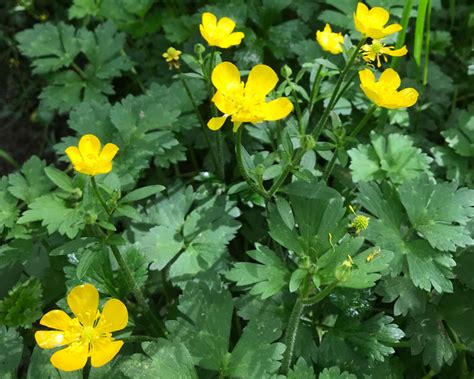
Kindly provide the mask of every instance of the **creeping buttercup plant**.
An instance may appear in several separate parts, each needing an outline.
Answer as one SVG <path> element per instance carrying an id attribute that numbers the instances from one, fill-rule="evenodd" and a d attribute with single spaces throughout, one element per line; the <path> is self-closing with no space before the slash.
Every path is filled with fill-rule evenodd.
<path id="1" fill-rule="evenodd" d="M 38 100 L 33 119 L 45 128 L 44 156 L 34 156 L 0 180 L 0 274 L 0 378 L 210 378 L 275 379 L 434 378 L 470 378 L 474 374 L 473 279 L 474 191 L 472 187 L 474 120 L 467 64 L 456 70 L 443 68 L 458 63 L 470 46 L 458 21 L 471 9 L 465 1 L 444 4 L 428 1 L 265 1 L 96 1 L 74 0 L 66 6 L 57 2 L 21 1 L 8 11 L 30 22 L 10 20 L 2 35 L 14 52 L 19 72 L 27 75 L 29 62 Z M 1 149 L 0 156 L 15 166 L 15 159 Z M 446 29 L 437 33 L 435 24 Z"/>

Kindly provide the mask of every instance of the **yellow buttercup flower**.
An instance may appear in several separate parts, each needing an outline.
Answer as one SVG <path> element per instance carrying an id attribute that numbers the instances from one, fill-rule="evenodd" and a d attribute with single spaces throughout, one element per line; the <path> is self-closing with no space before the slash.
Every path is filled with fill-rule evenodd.
<path id="1" fill-rule="evenodd" d="M 233 32 L 236 25 L 234 21 L 227 17 L 223 17 L 218 22 L 215 15 L 206 11 L 202 16 L 202 20 L 200 26 L 200 31 L 203 38 L 207 41 L 210 46 L 216 46 L 222 48 L 228 48 L 240 44 L 245 35 L 241 32 Z"/>
<path id="2" fill-rule="evenodd" d="M 178 50 L 173 47 L 169 47 L 166 52 L 162 54 L 162 57 L 166 59 L 166 62 L 168 62 L 171 69 L 173 67 L 178 68 L 180 67 L 179 60 L 182 53 L 182 51 Z"/>
<path id="3" fill-rule="evenodd" d="M 389 12 L 383 8 L 379 7 L 375 7 L 369 10 L 369 9 L 364 3 L 358 3 L 356 12 L 354 14 L 354 20 L 356 29 L 366 37 L 377 39 L 383 38 L 387 36 L 402 30 L 402 26 L 398 24 L 392 24 L 386 27 L 385 26 L 389 19 Z"/>
<path id="4" fill-rule="evenodd" d="M 384 55 L 388 55 L 398 57 L 406 55 L 408 51 L 404 45 L 401 49 L 396 49 L 392 46 L 386 46 L 381 40 L 374 39 L 371 44 L 366 44 L 361 47 L 363 58 L 366 62 L 371 63 L 375 61 L 377 62 L 377 67 L 381 67 L 380 56 L 384 56 L 383 57 L 386 63 L 388 58 Z"/>
<path id="5" fill-rule="evenodd" d="M 97 289 L 91 284 L 84 284 L 73 288 L 67 297 L 67 302 L 76 318 L 72 318 L 65 312 L 61 310 L 51 310 L 41 318 L 40 324 L 55 330 L 37 331 L 35 335 L 35 339 L 40 348 L 49 349 L 67 345 L 69 346 L 54 353 L 50 360 L 53 366 L 60 370 L 67 371 L 79 370 L 85 366 L 90 356 L 92 367 L 100 367 L 112 360 L 122 347 L 124 341 L 112 339 L 111 333 L 125 328 L 128 323 L 128 312 L 125 305 L 119 299 L 111 299 L 106 302 L 101 314 L 98 310 L 99 296 Z"/>
<path id="6" fill-rule="evenodd" d="M 332 54 L 338 54 L 342 53 L 342 45 L 344 42 L 344 36 L 340 33 L 333 33 L 330 25 L 326 24 L 323 31 L 316 31 L 316 37 L 317 41 L 322 48 L 326 51 L 330 52 Z"/>
<path id="7" fill-rule="evenodd" d="M 246 84 L 242 82 L 238 68 L 233 64 L 229 62 L 222 62 L 215 67 L 212 73 L 211 80 L 217 91 L 211 100 L 224 115 L 220 117 L 214 117 L 210 119 L 207 125 L 211 130 L 217 130 L 222 127 L 226 119 L 230 116 L 234 126 L 234 132 L 244 122 L 256 123 L 264 121 L 272 121 L 281 119 L 285 117 L 293 110 L 293 106 L 288 98 L 283 97 L 267 102 L 266 99 L 267 94 L 274 89 L 278 81 L 277 75 L 273 69 L 268 66 L 261 64 L 255 66 L 251 69 Z"/>
<path id="8" fill-rule="evenodd" d="M 361 83 L 360 87 L 369 99 L 378 106 L 390 109 L 409 107 L 414 105 L 418 98 L 418 92 L 413 88 L 406 88 L 400 91 L 397 91 L 401 83 L 400 77 L 397 72 L 389 68 L 382 73 L 378 81 L 375 80 L 375 77 L 371 70 L 365 69 L 359 72 L 359 75 Z"/>
<path id="9" fill-rule="evenodd" d="M 65 151 L 72 163 L 75 170 L 81 173 L 92 176 L 108 173 L 112 170 L 112 161 L 119 149 L 114 143 L 107 143 L 101 150 L 101 142 L 95 135 L 89 134 L 84 136 L 80 139 L 78 147 L 74 146 L 68 147 Z"/>

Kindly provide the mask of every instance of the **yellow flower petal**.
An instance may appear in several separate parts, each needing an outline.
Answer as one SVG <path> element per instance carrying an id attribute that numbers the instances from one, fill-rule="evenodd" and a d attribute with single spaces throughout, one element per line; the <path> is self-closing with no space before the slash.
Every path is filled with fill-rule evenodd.
<path id="1" fill-rule="evenodd" d="M 222 17 L 217 23 L 217 28 L 220 29 L 221 29 L 228 34 L 232 33 L 232 32 L 235 28 L 236 25 L 234 21 L 231 19 L 227 17 Z"/>
<path id="2" fill-rule="evenodd" d="M 285 97 L 283 97 L 269 102 L 265 104 L 264 108 L 265 114 L 265 120 L 269 121 L 273 121 L 278 120 L 284 118 L 289 115 L 293 109 L 293 105 L 289 99 Z"/>
<path id="3" fill-rule="evenodd" d="M 101 331 L 106 332 L 112 332 L 124 329 L 128 323 L 128 312 L 126 307 L 123 302 L 117 299 L 111 299 L 106 302 L 102 311 L 100 319 L 97 326 Z"/>
<path id="4" fill-rule="evenodd" d="M 235 46 L 240 44 L 245 35 L 243 32 L 235 32 L 228 35 L 230 36 L 225 37 L 219 45 L 219 47 L 224 48 L 228 48 L 232 46 Z"/>
<path id="5" fill-rule="evenodd" d="M 79 336 L 74 336 L 72 339 L 70 335 L 67 339 L 66 334 L 64 331 L 37 331 L 35 334 L 35 338 L 36 342 L 40 348 L 45 349 L 49 349 L 69 344 L 75 340 L 79 338 Z"/>
<path id="6" fill-rule="evenodd" d="M 53 366 L 60 370 L 67 371 L 71 371 L 78 370 L 84 367 L 87 361 L 88 357 L 88 344 L 82 343 L 74 343 L 68 347 L 56 352 L 51 356 L 51 362 Z"/>
<path id="7" fill-rule="evenodd" d="M 215 15 L 209 12 L 206 12 L 202 14 L 202 20 L 201 22 L 205 30 L 206 29 L 215 29 L 217 25 L 217 19 Z"/>
<path id="8" fill-rule="evenodd" d="M 101 163 L 96 165 L 93 170 L 91 175 L 105 174 L 109 173 L 112 169 L 112 162 L 103 162 Z"/>
<path id="9" fill-rule="evenodd" d="M 65 151 L 65 152 L 73 165 L 75 166 L 80 164 L 83 163 L 83 159 L 79 150 L 76 146 L 69 146 Z"/>
<path id="10" fill-rule="evenodd" d="M 123 341 L 120 340 L 116 341 L 100 340 L 92 344 L 91 355 L 91 363 L 93 367 L 100 367 L 106 364 L 112 360 L 116 355 L 119 351 L 123 345 Z"/>
<path id="11" fill-rule="evenodd" d="M 211 78 L 213 84 L 217 90 L 224 91 L 234 89 L 239 87 L 241 82 L 240 78 L 240 74 L 238 68 L 233 64 L 229 62 L 222 62 L 215 67 L 212 73 Z"/>
<path id="12" fill-rule="evenodd" d="M 375 82 L 375 77 L 371 70 L 367 69 L 363 69 L 365 70 L 359 71 L 359 76 L 361 83 L 362 87 L 363 85 L 364 87 L 373 85 Z"/>
<path id="13" fill-rule="evenodd" d="M 229 115 L 223 115 L 225 116 L 218 117 L 214 117 L 209 120 L 207 124 L 208 128 L 214 131 L 219 130 L 224 124 L 228 116 Z"/>
<path id="14" fill-rule="evenodd" d="M 414 105 L 417 102 L 419 94 L 418 93 L 414 88 L 405 88 L 397 93 L 397 104 L 396 108 L 405 107 L 410 107 Z"/>
<path id="15" fill-rule="evenodd" d="M 115 156 L 119 150 L 118 146 L 112 143 L 107 143 L 102 150 L 99 155 L 99 158 L 103 161 L 112 161 Z"/>
<path id="16" fill-rule="evenodd" d="M 274 70 L 266 65 L 260 64 L 253 67 L 250 72 L 245 86 L 245 90 L 246 94 L 255 95 L 264 98 L 270 91 L 274 89 L 278 81 L 278 77 Z"/>
<path id="17" fill-rule="evenodd" d="M 401 25 L 397 24 L 391 24 L 383 29 L 383 33 L 384 33 L 383 37 L 396 33 L 402 30 L 403 29 Z"/>
<path id="18" fill-rule="evenodd" d="M 57 330 L 63 331 L 68 329 L 70 324 L 71 320 L 70 316 L 61 310 L 52 310 L 45 314 L 40 320 L 40 324 Z"/>
<path id="19" fill-rule="evenodd" d="M 396 71 L 390 68 L 387 68 L 381 75 L 378 82 L 383 84 L 386 90 L 393 91 L 394 91 L 400 87 L 401 83 L 400 77 Z"/>
<path id="20" fill-rule="evenodd" d="M 85 157 L 88 155 L 97 155 L 100 153 L 100 149 L 101 145 L 100 141 L 96 136 L 91 134 L 86 134 L 88 135 L 85 135 L 80 139 L 78 147 L 80 152 L 83 157 Z"/>
<path id="21" fill-rule="evenodd" d="M 381 53 L 384 54 L 397 57 L 403 56 L 407 54 L 408 52 L 406 46 L 401 47 L 403 48 L 398 49 L 394 49 L 390 47 L 386 47 L 382 48 Z"/>
<path id="22" fill-rule="evenodd" d="M 332 28 L 331 28 L 330 24 L 326 23 L 323 31 L 326 32 L 332 33 L 330 32 L 332 32 Z"/>
<path id="23" fill-rule="evenodd" d="M 367 17 L 370 18 L 371 23 L 380 27 L 382 27 L 388 22 L 389 18 L 389 12 L 384 9 L 384 8 L 379 7 L 375 7 L 371 9 L 370 10 Z"/>
<path id="24" fill-rule="evenodd" d="M 93 326 L 95 319 L 96 319 L 99 301 L 99 295 L 97 290 L 92 284 L 85 284 L 74 287 L 68 295 L 67 298 L 67 303 L 74 314 L 79 320 L 83 326 Z"/>
<path id="25" fill-rule="evenodd" d="M 236 112 L 237 112 L 238 108 L 237 104 L 226 96 L 225 97 L 222 91 L 217 91 L 212 98 L 212 101 L 219 110 L 220 111 L 225 114 L 232 114 Z"/>

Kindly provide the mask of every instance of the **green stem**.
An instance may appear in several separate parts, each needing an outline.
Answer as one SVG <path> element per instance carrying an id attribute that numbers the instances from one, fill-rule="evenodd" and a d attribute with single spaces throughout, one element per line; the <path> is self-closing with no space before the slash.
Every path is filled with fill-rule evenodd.
<path id="1" fill-rule="evenodd" d="M 430 36 L 431 14 L 431 0 L 428 0 L 427 11 L 426 29 L 425 42 L 425 53 L 423 69 L 423 85 L 427 86 L 426 85 L 428 81 L 428 70 L 429 58 L 430 40 Z"/>
<path id="2" fill-rule="evenodd" d="M 321 82 L 322 78 L 321 74 L 323 66 L 320 64 L 317 71 L 316 75 L 311 91 L 309 105 L 308 111 L 309 115 L 308 119 L 310 119 L 315 103 L 315 96 L 317 96 Z"/>
<path id="3" fill-rule="evenodd" d="M 293 358 L 295 344 L 298 331 L 299 324 L 301 319 L 305 305 L 302 299 L 298 297 L 291 313 L 288 325 L 285 336 L 285 340 L 286 348 L 282 362 L 281 370 L 283 374 L 287 374 L 290 368 Z"/>
<path id="4" fill-rule="evenodd" d="M 94 176 L 91 176 L 91 181 L 92 187 L 96 195 L 96 196 L 104 209 L 109 217 L 110 219 L 111 215 L 111 212 L 108 207 L 98 188 L 96 181 Z"/>
<path id="5" fill-rule="evenodd" d="M 351 136 L 349 137 L 356 137 L 364 127 L 373 114 L 377 108 L 376 104 L 371 106 L 366 114 L 360 121 L 357 125 L 352 131 L 349 135 Z"/>
<path id="6" fill-rule="evenodd" d="M 336 97 L 335 101 L 334 102 L 334 106 L 336 105 L 342 96 L 347 90 L 350 86 L 354 80 L 358 75 L 358 71 L 355 71 L 349 78 L 346 82 L 342 89 Z"/>
<path id="7" fill-rule="evenodd" d="M 334 152 L 332 157 L 325 169 L 323 176 L 324 181 L 327 182 L 327 181 L 331 174 L 333 170 L 337 159 L 337 154 L 338 150 L 337 148 Z"/>
<path id="8" fill-rule="evenodd" d="M 119 250 L 116 245 L 111 245 L 110 247 L 115 258 L 118 264 L 124 275 L 125 279 L 127 283 L 127 287 L 132 290 L 134 296 L 142 310 L 146 315 L 152 325 L 157 327 L 157 330 L 162 334 L 166 336 L 167 332 L 162 321 L 157 318 L 151 310 L 147 303 L 145 298 L 142 292 L 135 281 L 131 272 L 126 263 Z"/>
<path id="9" fill-rule="evenodd" d="M 339 282 L 337 280 L 325 287 L 324 289 L 314 296 L 303 301 L 305 305 L 313 305 L 320 302 L 325 298 L 332 293 L 334 289 L 338 286 Z"/>
<path id="10" fill-rule="evenodd" d="M 313 136 L 316 141 L 321 133 L 326 123 L 335 104 L 338 94 L 340 88 L 345 78 L 353 64 L 356 58 L 359 53 L 360 49 L 365 42 L 367 38 L 362 38 L 359 42 L 354 51 L 347 62 L 336 84 L 330 100 L 328 105 L 325 110 L 321 118 L 312 133 Z"/>
<path id="11" fill-rule="evenodd" d="M 166 335 L 167 333 L 163 323 L 153 313 L 149 307 L 144 296 L 135 280 L 130 270 L 116 245 L 110 245 L 113 254 L 124 276 L 127 283 L 127 287 L 131 290 L 134 296 L 142 310 L 147 316 L 152 325 L 157 327 L 159 332 Z M 111 222 L 113 222 L 112 217 L 112 213 L 103 198 L 98 189 L 94 176 L 91 176 L 91 181 L 93 189 L 99 201 L 108 215 Z"/>
<path id="12" fill-rule="evenodd" d="M 296 164 L 300 161 L 306 151 L 302 146 L 296 153 L 294 157 L 290 163 L 285 167 L 283 171 L 267 193 L 267 194 L 269 198 L 273 196 L 279 189 L 283 184 L 285 181 L 288 175 Z"/>
<path id="13" fill-rule="evenodd" d="M 205 123 L 197 106 L 191 91 L 190 91 L 189 87 L 186 82 L 186 80 L 182 76 L 182 74 L 179 70 L 178 76 L 189 98 L 192 105 L 194 111 L 197 116 L 203 133 L 211 154 L 212 159 L 216 172 L 219 170 L 219 167 L 216 155 L 210 140 L 207 127 Z"/>
<path id="14" fill-rule="evenodd" d="M 81 79 L 86 80 L 87 76 L 83 70 L 74 62 L 73 63 L 72 61 L 71 66 L 77 73 L 81 78 Z"/>
<path id="15" fill-rule="evenodd" d="M 13 166 L 14 166 L 14 168 L 18 170 L 20 169 L 20 165 L 18 163 L 9 153 L 2 149 L 0 149 L 0 158 L 2 158 Z"/>
<path id="16" fill-rule="evenodd" d="M 294 83 L 292 81 L 291 83 L 292 91 L 292 95 L 294 100 L 297 119 L 299 127 L 300 136 L 303 136 L 305 133 L 305 126 L 303 125 L 302 114 L 300 106 L 298 97 L 296 91 L 294 87 Z"/>
<path id="17" fill-rule="evenodd" d="M 218 169 L 218 175 L 224 182 L 225 180 L 225 173 L 224 160 L 223 143 L 222 132 L 218 131 L 216 134 L 217 139 L 217 143 Z"/>
<path id="18" fill-rule="evenodd" d="M 405 0 L 405 3 L 403 11 L 401 20 L 401 24 L 402 28 L 400 32 L 398 32 L 397 39 L 395 46 L 395 50 L 401 48 L 405 43 L 406 36 L 408 24 L 410 18 L 410 14 L 412 9 L 413 0 Z M 391 63 L 391 68 L 394 69 L 396 68 L 400 59 L 399 57 L 393 57 Z"/>
<path id="19" fill-rule="evenodd" d="M 242 141 L 241 143 L 242 135 L 242 131 L 244 127 L 240 126 L 237 132 L 235 148 L 238 167 L 244 179 L 251 188 L 252 190 L 265 198 L 269 197 L 267 193 L 264 188 L 259 188 L 257 184 L 250 177 L 247 171 L 243 162 L 242 153 Z"/>

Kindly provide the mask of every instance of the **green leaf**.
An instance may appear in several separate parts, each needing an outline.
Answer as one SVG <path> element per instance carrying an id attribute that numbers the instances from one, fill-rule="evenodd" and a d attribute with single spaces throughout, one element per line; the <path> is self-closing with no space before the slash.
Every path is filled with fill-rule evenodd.
<path id="1" fill-rule="evenodd" d="M 186 319 L 179 318 L 175 321 L 168 321 L 167 326 L 172 336 L 177 337 L 186 342 L 186 346 L 197 364 L 205 369 L 218 371 L 227 359 L 233 304 L 232 295 L 219 283 L 211 283 L 211 287 L 204 283 L 188 282 L 179 300 L 178 310 L 186 315 Z"/>
<path id="2" fill-rule="evenodd" d="M 45 162 L 41 160 L 37 157 L 33 156 L 26 162 L 24 164 L 19 172 L 11 174 L 8 177 L 9 186 L 8 191 L 17 198 L 24 201 L 29 204 L 40 196 L 49 192 L 49 190 L 53 188 L 53 185 L 45 174 L 44 172 L 45 166 Z"/>
<path id="3" fill-rule="evenodd" d="M 443 323 L 440 315 L 432 305 L 428 305 L 424 313 L 410 320 L 406 331 L 407 335 L 410 339 L 411 351 L 412 355 L 417 355 L 423 352 L 423 364 L 429 364 L 437 372 L 446 363 L 450 366 L 456 357 L 456 351 L 454 346 Z"/>
<path id="4" fill-rule="evenodd" d="M 85 68 L 86 74 L 102 80 L 109 79 L 120 76 L 121 72 L 129 70 L 134 66 L 123 50 L 125 43 L 125 33 L 118 33 L 116 28 L 113 22 L 109 21 L 96 27 L 93 33 L 85 29 L 79 29 L 78 36 L 81 46 L 81 50 L 89 60 L 89 64 Z"/>
<path id="5" fill-rule="evenodd" d="M 44 170 L 49 179 L 60 188 L 64 190 L 65 191 L 70 192 L 72 193 L 76 191 L 71 178 L 65 173 L 55 168 L 50 166 L 51 167 L 46 167 Z"/>
<path id="6" fill-rule="evenodd" d="M 100 241 L 98 239 L 90 237 L 81 237 L 67 242 L 51 250 L 49 254 L 52 256 L 72 254 L 75 253 L 80 252 L 80 250 L 89 247 L 94 244 L 96 244 Z"/>
<path id="7" fill-rule="evenodd" d="M 11 328 L 7 328 L 4 326 L 0 326 L 0 379 L 13 379 L 18 377 L 17 370 L 21 360 L 23 349 L 23 339 L 15 329 Z"/>
<path id="8" fill-rule="evenodd" d="M 432 159 L 422 152 L 420 148 L 415 148 L 412 141 L 408 136 L 392 133 L 385 137 L 372 132 L 370 136 L 371 140 L 371 145 L 360 145 L 348 151 L 351 161 L 350 167 L 355 182 L 379 180 L 387 178 L 394 183 L 398 184 L 418 176 L 423 173 L 429 172 L 429 165 Z"/>
<path id="9" fill-rule="evenodd" d="M 341 370 L 337 367 L 332 367 L 330 368 L 325 368 L 321 373 L 318 378 L 319 379 L 357 379 L 357 377 L 353 374 L 351 374 L 346 371 L 341 372 Z"/>
<path id="10" fill-rule="evenodd" d="M 395 301 L 394 308 L 394 315 L 399 316 L 401 315 L 406 316 L 409 311 L 411 315 L 416 315 L 424 312 L 426 304 L 426 296 L 424 292 L 414 286 L 409 278 L 401 276 L 397 277 L 391 278 L 385 278 L 380 282 L 376 288 L 376 293 L 383 297 L 382 301 L 386 303 L 390 303 Z"/>
<path id="11" fill-rule="evenodd" d="M 392 321 L 394 320 L 390 317 L 380 313 L 367 320 L 363 321 L 356 319 L 339 316 L 335 325 L 323 337 L 320 348 L 320 364 L 327 367 L 328 366 L 336 365 L 342 368 L 353 367 L 350 362 L 365 369 L 375 364 L 375 361 L 384 361 L 386 357 L 394 353 L 394 349 L 391 346 L 402 338 L 405 334 Z"/>
<path id="12" fill-rule="evenodd" d="M 433 183 L 426 175 L 412 181 L 404 183 L 400 188 L 400 199 L 406 210 L 411 223 L 416 230 L 428 241 L 433 248 L 445 251 L 455 251 L 457 247 L 465 247 L 474 243 L 466 224 L 474 218 L 474 191 L 466 188 L 458 188 L 456 183 Z"/>
<path id="13" fill-rule="evenodd" d="M 467 110 L 457 110 L 449 124 L 454 126 L 446 130 L 441 132 L 449 146 L 458 154 L 463 157 L 474 157 L 474 106 L 471 105 Z"/>
<path id="14" fill-rule="evenodd" d="M 152 185 L 148 186 L 136 189 L 130 192 L 122 198 L 120 199 L 120 203 L 123 203 L 139 201 L 154 195 L 164 190 L 165 188 L 164 186 L 160 185 Z"/>
<path id="15" fill-rule="evenodd" d="M 250 295 L 261 295 L 261 299 L 265 299 L 274 295 L 281 291 L 283 288 L 287 286 L 290 278 L 290 272 L 284 263 L 275 252 L 260 244 L 256 244 L 256 250 L 246 252 L 251 258 L 260 263 L 249 263 L 241 262 L 235 263 L 233 267 L 226 275 L 227 279 L 234 281 L 239 286 L 251 286 Z"/>
<path id="16" fill-rule="evenodd" d="M 348 222 L 343 218 L 345 211 L 343 204 L 343 199 L 337 191 L 328 187 L 322 183 L 307 183 L 298 181 L 287 186 L 285 190 L 289 195 L 289 201 L 294 215 L 295 225 L 291 228 L 285 223 L 276 207 L 269 203 L 269 235 L 277 242 L 299 255 L 309 255 L 317 257 L 331 248 L 329 233 L 336 242 L 345 234 Z"/>
<path id="17" fill-rule="evenodd" d="M 288 374 L 287 379 L 316 379 L 316 378 L 313 367 L 309 366 L 308 365 L 304 359 L 304 358 L 300 357 L 295 364 L 289 371 Z"/>
<path id="18" fill-rule="evenodd" d="M 143 343 L 142 347 L 146 354 L 146 356 L 139 354 L 135 354 L 119 365 L 119 371 L 128 378 L 141 379 L 169 378 L 184 379 L 198 379 L 192 358 L 185 345 L 177 341 L 170 341 L 161 339 L 156 343 Z"/>
<path id="19" fill-rule="evenodd" d="M 6 228 L 13 228 L 17 219 L 19 215 L 19 210 L 17 206 L 18 200 L 14 197 L 7 191 L 8 185 L 8 180 L 5 176 L 0 179 L 0 233 Z"/>
<path id="20" fill-rule="evenodd" d="M 157 226 L 150 229 L 148 233 L 143 236 L 139 241 L 143 251 L 146 255 L 147 258 L 153 262 L 149 269 L 156 270 L 161 270 L 180 252 L 184 245 L 183 238 L 174 229 L 163 226 Z"/>
<path id="21" fill-rule="evenodd" d="M 37 221 L 41 221 L 43 226 L 47 227 L 48 233 L 52 234 L 56 231 L 72 239 L 76 237 L 79 232 L 85 225 L 83 211 L 81 208 L 72 208 L 68 207 L 66 201 L 52 194 L 39 197 L 29 205 L 29 209 L 25 211 L 18 221 L 21 224 Z"/>
<path id="22" fill-rule="evenodd" d="M 43 24 L 39 23 L 35 24 L 34 28 L 22 31 L 16 34 L 16 39 L 19 43 L 19 48 L 21 52 L 32 60 L 33 73 L 40 74 L 56 71 L 61 68 L 69 66 L 80 52 L 80 47 L 75 28 L 62 22 L 57 25 L 54 25 L 48 22 Z"/>
<path id="23" fill-rule="evenodd" d="M 42 290 L 41 285 L 38 279 L 34 278 L 23 282 L 17 283 L 14 288 L 9 291 L 7 296 L 0 301 L 0 323 L 7 326 L 29 328 L 42 316 Z"/>
<path id="24" fill-rule="evenodd" d="M 472 350 L 472 345 L 474 341 L 474 326 L 472 322 L 472 311 L 471 304 L 473 304 L 474 298 L 474 291 L 460 287 L 457 287 L 453 294 L 444 294 L 438 308 L 443 318 L 454 331 L 461 341 Z"/>
<path id="25" fill-rule="evenodd" d="M 225 372 L 226 376 L 231 377 L 253 379 L 258 379 L 268 377 L 268 375 L 276 372 L 280 366 L 280 361 L 286 346 L 281 343 L 275 342 L 281 336 L 281 332 L 278 326 L 278 321 L 271 318 L 252 319 L 244 330 L 242 335 L 232 351 Z M 254 348 L 258 345 L 258 349 Z"/>

